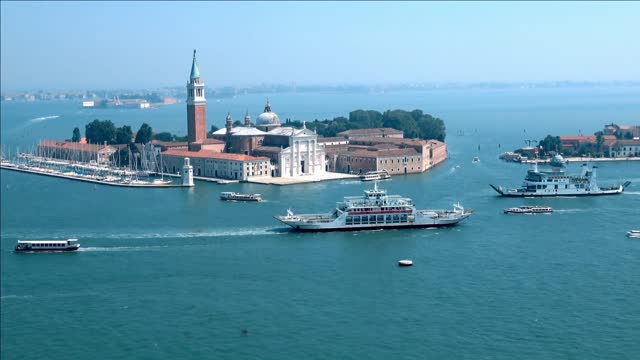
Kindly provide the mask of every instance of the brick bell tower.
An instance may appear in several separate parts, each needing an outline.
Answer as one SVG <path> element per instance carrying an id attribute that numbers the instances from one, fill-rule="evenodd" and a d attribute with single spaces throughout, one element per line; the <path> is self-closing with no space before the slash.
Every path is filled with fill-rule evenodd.
<path id="1" fill-rule="evenodd" d="M 193 55 L 193 59 L 189 81 L 187 84 L 187 119 L 188 135 L 189 151 L 196 151 L 200 149 L 200 145 L 206 140 L 206 101 L 204 91 L 204 84 L 201 79 L 199 70 L 196 59 L 196 51 L 194 48 Z"/>

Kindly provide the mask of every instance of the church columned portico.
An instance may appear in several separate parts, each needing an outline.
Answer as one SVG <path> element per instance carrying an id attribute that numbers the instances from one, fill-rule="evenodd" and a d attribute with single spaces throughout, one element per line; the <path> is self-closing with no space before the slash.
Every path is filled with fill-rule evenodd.
<path id="1" fill-rule="evenodd" d="M 325 165 L 324 150 L 317 142 L 317 135 L 306 128 L 301 130 L 295 130 L 289 138 L 289 146 L 280 152 L 280 176 L 289 177 L 320 174 L 325 173 Z"/>

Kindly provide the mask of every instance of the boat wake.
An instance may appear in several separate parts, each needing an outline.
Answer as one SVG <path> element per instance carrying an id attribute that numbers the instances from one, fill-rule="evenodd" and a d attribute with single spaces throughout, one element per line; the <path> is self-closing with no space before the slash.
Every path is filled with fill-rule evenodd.
<path id="1" fill-rule="evenodd" d="M 47 116 L 34 118 L 29 120 L 31 122 L 40 122 L 51 119 L 59 118 L 61 116 L 57 115 L 50 115 L 52 116 Z"/>
<path id="2" fill-rule="evenodd" d="M 574 213 L 587 212 L 592 211 L 589 209 L 554 209 L 554 212 L 557 213 Z"/>
<path id="3" fill-rule="evenodd" d="M 360 184 L 363 182 L 359 180 L 346 180 L 344 181 L 340 181 L 339 184 L 342 185 Z"/>
<path id="4" fill-rule="evenodd" d="M 16 299 L 19 300 L 26 299 L 30 299 L 34 297 L 31 295 L 15 295 L 11 294 L 13 295 L 6 295 L 0 296 L 0 300 Z"/>
<path id="5" fill-rule="evenodd" d="M 78 252 L 109 252 L 132 251 L 142 251 L 153 250 L 162 248 L 166 248 L 169 246 L 134 246 L 132 247 L 126 246 L 124 247 L 87 247 L 78 249 Z"/>
<path id="6" fill-rule="evenodd" d="M 74 232 L 71 237 L 69 232 L 61 233 L 49 233 L 44 237 L 41 231 L 28 233 L 27 232 L 15 233 L 2 233 L 2 237 L 21 239 L 37 239 L 45 237 L 60 239 L 65 239 L 70 237 L 79 239 L 82 245 L 84 240 L 103 239 L 123 240 L 126 239 L 138 239 L 142 240 L 147 239 L 162 239 L 185 238 L 206 238 L 227 237 L 277 235 L 284 232 L 280 229 L 269 227 L 257 228 L 233 229 L 229 228 L 215 229 L 205 229 L 197 231 L 190 231 L 186 232 L 178 230 L 168 230 L 161 232 L 154 232 L 116 233 L 106 234 L 103 232 Z M 80 250 L 84 249 L 81 246 Z"/>
<path id="7" fill-rule="evenodd" d="M 623 194 L 632 195 L 640 195 L 640 192 L 632 192 L 626 191 L 624 192 L 623 193 Z"/>

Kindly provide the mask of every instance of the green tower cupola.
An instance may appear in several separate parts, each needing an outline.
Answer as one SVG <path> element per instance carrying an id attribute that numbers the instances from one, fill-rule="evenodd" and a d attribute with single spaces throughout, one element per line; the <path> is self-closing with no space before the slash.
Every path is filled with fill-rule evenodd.
<path id="1" fill-rule="evenodd" d="M 200 74 L 199 69 L 196 58 L 196 51 L 194 48 L 193 53 L 193 59 L 190 77 L 190 79 L 195 79 L 200 78 Z"/>

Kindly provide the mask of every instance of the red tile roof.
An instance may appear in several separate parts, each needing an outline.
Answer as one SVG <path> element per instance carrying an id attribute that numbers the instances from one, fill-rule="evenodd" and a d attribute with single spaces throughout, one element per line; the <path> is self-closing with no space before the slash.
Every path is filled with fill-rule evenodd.
<path id="1" fill-rule="evenodd" d="M 270 160 L 266 157 L 256 157 L 242 154 L 224 153 L 217 152 L 210 150 L 191 151 L 185 150 L 170 149 L 162 153 L 165 156 L 174 156 L 194 158 L 205 158 L 226 160 L 239 161 L 249 161 Z"/>

